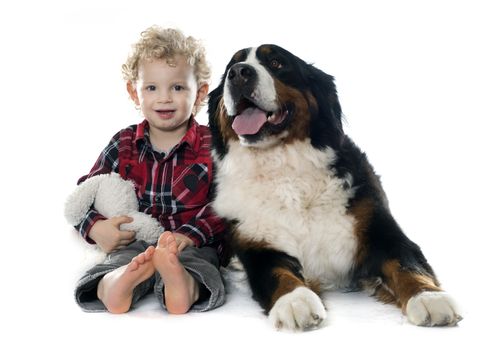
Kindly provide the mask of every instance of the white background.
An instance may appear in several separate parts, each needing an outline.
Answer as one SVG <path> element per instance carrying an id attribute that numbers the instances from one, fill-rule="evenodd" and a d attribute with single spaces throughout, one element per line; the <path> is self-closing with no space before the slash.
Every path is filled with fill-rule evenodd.
<path id="1" fill-rule="evenodd" d="M 479 342 L 473 331 L 479 326 L 478 279 L 478 207 L 479 192 L 478 139 L 480 63 L 479 51 L 480 14 L 472 1 L 260 1 L 107 1 L 16 1 L 14 5 L 0 4 L 0 98 L 2 167 L 0 184 L 2 208 L 1 251 L 2 279 L 0 291 L 1 349 L 30 348 L 34 346 L 64 346 L 68 349 L 146 347 L 244 348 L 259 343 L 272 349 L 311 346 L 317 348 L 419 348 L 426 345 L 433 348 L 472 347 Z M 340 100 L 346 119 L 345 130 L 367 154 L 381 177 L 395 216 L 410 238 L 420 245 L 446 289 L 458 300 L 466 320 L 454 329 L 429 329 L 412 327 L 393 307 L 381 305 L 362 294 L 328 293 L 325 297 L 330 319 L 322 330 L 301 334 L 273 332 L 245 290 L 235 290 L 224 307 L 214 312 L 174 317 L 152 307 L 153 301 L 124 316 L 82 313 L 73 301 L 73 286 L 81 272 L 84 249 L 62 217 L 64 198 L 72 191 L 79 176 L 86 174 L 112 135 L 122 127 L 141 121 L 126 93 L 119 69 L 140 32 L 152 24 L 177 27 L 203 41 L 213 68 L 212 89 L 218 84 L 224 68 L 236 50 L 265 43 L 277 43 L 336 78 Z M 206 124 L 205 108 L 197 119 Z"/>

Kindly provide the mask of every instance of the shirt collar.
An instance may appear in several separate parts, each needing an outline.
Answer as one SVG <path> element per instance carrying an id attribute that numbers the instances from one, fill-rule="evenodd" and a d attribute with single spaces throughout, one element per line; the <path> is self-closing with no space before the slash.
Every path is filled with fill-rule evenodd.
<path id="1" fill-rule="evenodd" d="M 178 149 L 180 145 L 185 144 L 189 146 L 196 155 L 199 151 L 200 145 L 199 125 L 192 116 L 189 123 L 189 127 L 186 133 L 179 143 L 172 149 Z M 138 124 L 135 137 L 135 143 L 139 146 L 143 143 L 144 145 L 148 145 L 153 150 L 150 139 L 149 134 L 149 125 L 146 119 L 141 122 L 143 123 Z"/>

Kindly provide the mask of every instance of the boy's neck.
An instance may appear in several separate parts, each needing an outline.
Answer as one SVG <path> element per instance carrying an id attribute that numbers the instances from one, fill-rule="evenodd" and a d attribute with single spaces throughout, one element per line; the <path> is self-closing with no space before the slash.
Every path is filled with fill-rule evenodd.
<path id="1" fill-rule="evenodd" d="M 177 145 L 182 139 L 185 135 L 189 127 L 190 123 L 186 123 L 180 128 L 170 131 L 165 131 L 153 128 L 149 130 L 150 141 L 155 149 L 165 152 L 167 152 Z"/>

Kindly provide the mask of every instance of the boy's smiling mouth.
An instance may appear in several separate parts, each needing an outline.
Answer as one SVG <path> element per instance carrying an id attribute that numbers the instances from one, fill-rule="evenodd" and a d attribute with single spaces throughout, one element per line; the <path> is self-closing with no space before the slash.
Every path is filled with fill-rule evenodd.
<path id="1" fill-rule="evenodd" d="M 175 112 L 175 110 L 171 109 L 158 109 L 160 110 L 155 110 L 156 114 L 161 118 L 164 119 L 168 119 L 173 117 Z"/>

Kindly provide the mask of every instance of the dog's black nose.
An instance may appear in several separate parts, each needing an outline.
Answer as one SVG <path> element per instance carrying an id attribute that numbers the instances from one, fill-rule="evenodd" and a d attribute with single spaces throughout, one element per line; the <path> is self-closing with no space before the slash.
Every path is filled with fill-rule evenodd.
<path id="1" fill-rule="evenodd" d="M 253 67 L 247 64 L 241 63 L 237 63 L 230 68 L 228 75 L 228 80 L 235 85 L 240 86 L 245 85 L 250 82 L 256 78 L 256 73 Z"/>

